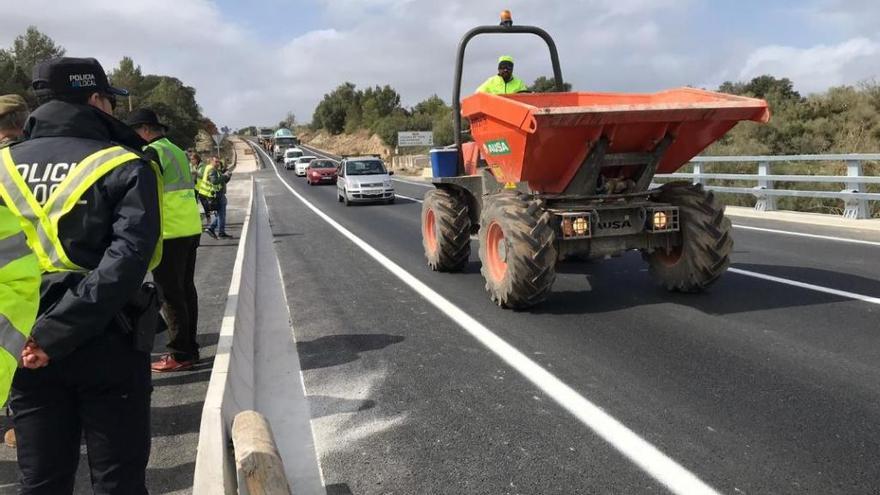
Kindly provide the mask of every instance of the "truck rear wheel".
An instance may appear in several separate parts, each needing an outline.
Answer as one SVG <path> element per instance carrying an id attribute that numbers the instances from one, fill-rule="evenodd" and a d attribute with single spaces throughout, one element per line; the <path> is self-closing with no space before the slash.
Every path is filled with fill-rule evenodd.
<path id="1" fill-rule="evenodd" d="M 481 271 L 486 283 L 486 289 L 493 301 L 501 307 L 513 309 L 524 309 L 535 305 L 546 299 L 555 280 L 555 265 L 557 258 L 555 243 L 555 232 L 550 224 L 551 216 L 538 201 L 530 201 L 519 195 L 502 194 L 484 198 L 484 206 L 481 214 L 479 235 L 480 243 L 479 253 L 482 264 Z"/>
<path id="2" fill-rule="evenodd" d="M 652 253 L 643 253 L 643 257 L 649 262 L 650 272 L 656 282 L 671 291 L 690 292 L 700 292 L 716 281 L 728 268 L 733 245 L 731 234 L 731 224 L 724 214 L 724 207 L 711 191 L 705 191 L 700 184 L 695 185 L 683 182 L 675 182 L 664 185 L 655 197 L 657 201 L 671 204 L 679 207 L 682 244 L 668 252 L 659 248 Z"/>
<path id="3" fill-rule="evenodd" d="M 471 223 L 467 203 L 461 195 L 442 189 L 434 189 L 427 193 L 423 202 L 421 215 L 422 225 L 423 246 L 429 267 L 434 271 L 453 272 L 462 270 L 467 263 L 470 253 L 470 241 Z"/>

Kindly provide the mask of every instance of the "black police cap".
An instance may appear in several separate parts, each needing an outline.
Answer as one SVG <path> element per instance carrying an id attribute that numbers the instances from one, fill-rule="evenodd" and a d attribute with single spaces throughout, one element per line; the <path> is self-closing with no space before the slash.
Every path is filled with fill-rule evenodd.
<path id="1" fill-rule="evenodd" d="M 161 127 L 166 131 L 168 130 L 168 126 L 160 122 L 158 116 L 152 109 L 146 108 L 142 108 L 136 110 L 131 113 L 126 121 L 127 126 L 134 128 L 143 125 L 151 125 Z"/>
<path id="2" fill-rule="evenodd" d="M 38 95 L 52 95 L 61 96 L 88 93 L 107 93 L 122 96 L 127 96 L 129 91 L 111 86 L 104 70 L 98 61 L 93 58 L 81 58 L 63 57 L 47 60 L 39 63 L 33 68 L 32 87 Z"/>

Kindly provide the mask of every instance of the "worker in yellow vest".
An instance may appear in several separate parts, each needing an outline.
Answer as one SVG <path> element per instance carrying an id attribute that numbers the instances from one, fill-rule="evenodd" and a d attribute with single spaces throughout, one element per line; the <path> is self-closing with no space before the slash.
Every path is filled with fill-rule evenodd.
<path id="1" fill-rule="evenodd" d="M 17 440 L 21 493 L 71 493 L 78 464 L 81 438 L 85 437 L 93 492 L 98 493 L 146 493 L 145 473 L 150 451 L 150 404 L 151 392 L 150 353 L 159 316 L 155 293 L 143 283 L 145 274 L 161 260 L 161 171 L 140 153 L 146 143 L 126 125 L 111 116 L 117 97 L 128 93 L 111 86 L 101 65 L 93 58 L 55 58 L 35 65 L 32 86 L 39 105 L 29 116 L 24 129 L 25 140 L 0 151 L 0 200 L 17 218 L 42 271 L 40 306 L 29 344 L 22 353 L 22 367 L 16 371 L 9 396 Z"/>
<path id="2" fill-rule="evenodd" d="M 216 239 L 216 233 L 208 229 L 212 221 L 212 214 L 216 216 L 218 207 L 217 200 L 217 196 L 218 190 L 214 183 L 214 179 L 216 172 L 214 165 L 211 161 L 203 162 L 198 154 L 194 154 L 190 161 L 197 164 L 196 175 L 195 190 L 205 213 L 206 224 L 204 232 Z"/>
<path id="3" fill-rule="evenodd" d="M 40 270 L 36 257 L 28 246 L 19 219 L 0 201 L 0 406 L 6 403 L 12 380 L 33 325 L 39 305 Z M 2 95 L 0 99 L 0 149 L 15 143 L 21 138 L 23 126 L 28 114 L 26 101 L 20 95 Z M 8 429 L 4 436 L 7 446 L 16 446 L 14 430 Z"/>
<path id="4" fill-rule="evenodd" d="M 6 403 L 14 374 L 35 320 L 39 303 L 40 273 L 37 258 L 28 246 L 17 216 L 4 206 L 0 206 L 0 405 Z"/>
<path id="5" fill-rule="evenodd" d="M 498 58 L 498 74 L 487 79 L 476 91 L 479 92 L 493 94 L 508 94 L 528 91 L 528 88 L 522 80 L 513 76 L 513 72 L 514 62 L 512 57 L 505 55 Z"/>
<path id="6" fill-rule="evenodd" d="M 146 108 L 134 111 L 127 120 L 128 125 L 142 138 L 148 142 L 145 152 L 146 156 L 161 166 L 164 180 L 163 213 L 163 260 L 152 272 L 156 283 L 160 288 L 164 297 L 163 312 L 168 328 L 168 352 L 152 365 L 152 372 L 170 372 L 190 369 L 199 359 L 199 347 L 196 339 L 198 318 L 198 297 L 194 279 L 197 253 L 202 228 L 189 161 L 184 151 L 171 142 L 166 136 L 168 127 L 161 122 L 153 110 Z"/>

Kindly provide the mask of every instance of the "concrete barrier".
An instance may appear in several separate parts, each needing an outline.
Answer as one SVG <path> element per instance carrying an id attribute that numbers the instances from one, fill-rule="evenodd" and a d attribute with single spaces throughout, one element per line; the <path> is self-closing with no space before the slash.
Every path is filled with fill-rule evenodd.
<path id="1" fill-rule="evenodd" d="M 430 170 L 431 165 L 428 155 L 402 155 L 391 157 L 391 169 L 397 172 L 401 172 L 410 175 L 424 175 L 423 171 L 426 169 Z"/>
<path id="2" fill-rule="evenodd" d="M 202 412 L 195 469 L 193 493 L 199 495 L 235 494 L 237 485 L 234 459 L 229 448 L 231 426 L 235 415 L 244 410 L 254 409 L 253 375 L 253 329 L 255 325 L 256 239 L 252 217 L 255 200 L 255 185 L 252 178 L 250 199 L 244 221 L 235 262 L 209 384 Z"/>
<path id="3" fill-rule="evenodd" d="M 202 413 L 193 489 L 194 495 L 208 495 L 245 493 L 244 484 L 237 474 L 231 441 L 234 417 L 242 411 L 251 410 L 261 412 L 271 426 L 287 480 L 293 492 L 299 495 L 324 494 L 324 489 L 313 441 L 309 409 L 302 380 L 300 363 L 290 323 L 290 316 L 266 202 L 261 188 L 252 181 L 250 201 L 245 219 L 232 276 L 214 364 Z"/>

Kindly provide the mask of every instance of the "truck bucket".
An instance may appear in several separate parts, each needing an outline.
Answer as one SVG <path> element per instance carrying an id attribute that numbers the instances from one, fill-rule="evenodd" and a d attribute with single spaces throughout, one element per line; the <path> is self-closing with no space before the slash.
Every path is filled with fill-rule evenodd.
<path id="1" fill-rule="evenodd" d="M 563 193 L 591 152 L 600 142 L 604 143 L 603 153 L 619 156 L 654 153 L 663 142 L 662 153 L 654 173 L 673 173 L 715 141 L 722 137 L 740 121 L 768 122 L 770 115 L 767 103 L 762 100 L 690 88 L 679 88 L 650 94 L 600 93 L 581 92 L 497 95 L 478 93 L 462 100 L 462 115 L 471 122 L 471 133 L 490 169 L 499 182 L 527 182 L 533 191 L 549 194 Z"/>

